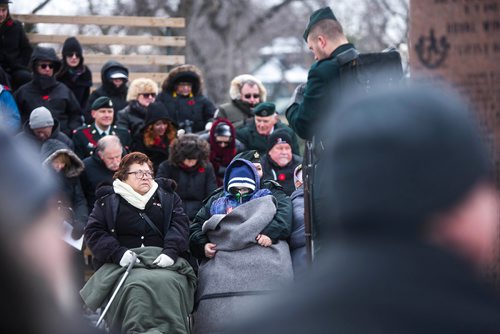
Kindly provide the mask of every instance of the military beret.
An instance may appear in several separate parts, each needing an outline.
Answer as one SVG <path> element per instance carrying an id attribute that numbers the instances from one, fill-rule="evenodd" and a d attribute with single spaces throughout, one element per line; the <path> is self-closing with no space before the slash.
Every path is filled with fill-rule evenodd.
<path id="1" fill-rule="evenodd" d="M 102 96 L 98 98 L 92 103 L 91 109 L 93 110 L 97 110 L 103 108 L 112 108 L 113 106 L 112 101 L 109 97 L 105 96 Z"/>
<path id="2" fill-rule="evenodd" d="M 330 8 L 331 7 L 326 7 L 319 9 L 312 13 L 310 17 L 310 20 L 303 35 L 304 40 L 307 42 L 307 38 L 310 32 L 310 31 L 319 21 L 329 19 L 327 20 L 332 20 L 337 21 L 337 20 L 334 14 Z"/>
<path id="3" fill-rule="evenodd" d="M 261 163 L 261 160 L 259 152 L 256 150 L 247 150 L 249 151 L 244 151 L 237 154 L 233 159 L 244 159 L 249 161 L 253 163 Z"/>
<path id="4" fill-rule="evenodd" d="M 276 108 L 274 104 L 269 102 L 265 102 L 258 104 L 252 111 L 254 115 L 264 117 L 273 115 L 275 112 Z"/>

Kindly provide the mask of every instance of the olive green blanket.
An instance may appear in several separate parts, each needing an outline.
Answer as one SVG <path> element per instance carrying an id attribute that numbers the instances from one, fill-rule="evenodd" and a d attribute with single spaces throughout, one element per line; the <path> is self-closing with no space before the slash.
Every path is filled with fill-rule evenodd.
<path id="1" fill-rule="evenodd" d="M 188 317 L 193 308 L 196 285 L 196 277 L 194 271 L 186 260 L 179 258 L 172 266 L 165 268 L 159 268 L 152 263 L 163 249 L 157 247 L 144 247 L 132 249 L 138 256 L 141 262 L 134 266 L 111 305 L 105 318 L 110 327 L 122 333 L 189 333 L 189 324 Z M 81 296 L 88 307 L 95 311 L 100 307 L 104 308 L 126 269 L 120 266 L 108 263 L 102 266 L 89 280 L 80 292 Z"/>

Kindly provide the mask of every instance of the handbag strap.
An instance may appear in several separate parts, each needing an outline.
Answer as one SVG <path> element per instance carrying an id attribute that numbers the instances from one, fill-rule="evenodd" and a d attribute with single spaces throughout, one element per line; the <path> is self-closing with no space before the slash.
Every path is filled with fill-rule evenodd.
<path id="1" fill-rule="evenodd" d="M 163 235 L 156 225 L 154 224 L 145 212 L 139 213 L 139 214 L 141 218 L 145 220 L 148 225 L 157 233 L 159 234 L 162 239 L 163 237 Z"/>

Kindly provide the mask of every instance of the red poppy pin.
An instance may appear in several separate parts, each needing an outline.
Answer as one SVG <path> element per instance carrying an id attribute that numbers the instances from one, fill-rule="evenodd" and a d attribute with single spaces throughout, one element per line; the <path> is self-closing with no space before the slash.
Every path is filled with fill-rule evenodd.
<path id="1" fill-rule="evenodd" d="M 6 22 L 6 26 L 10 27 L 11 26 L 15 23 L 14 22 L 12 19 Z"/>
<path id="2" fill-rule="evenodd" d="M 190 100 L 186 103 L 190 106 L 192 106 L 196 103 L 195 102 L 194 100 Z"/>
<path id="3" fill-rule="evenodd" d="M 43 98 L 42 99 L 47 101 L 48 99 L 49 101 L 49 95 L 45 95 L 41 97 Z"/>
<path id="4" fill-rule="evenodd" d="M 201 173 L 205 172 L 205 168 L 204 167 L 200 167 L 198 170 L 199 173 Z"/>
<path id="5" fill-rule="evenodd" d="M 284 181 L 286 179 L 286 175 L 284 174 L 279 174 L 278 177 L 279 182 L 280 181 Z"/>

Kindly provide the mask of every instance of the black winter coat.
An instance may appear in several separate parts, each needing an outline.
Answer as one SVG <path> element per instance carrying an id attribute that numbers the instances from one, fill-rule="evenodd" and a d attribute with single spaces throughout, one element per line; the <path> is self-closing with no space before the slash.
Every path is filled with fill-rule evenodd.
<path id="1" fill-rule="evenodd" d="M 81 110 L 85 110 L 89 97 L 90 93 L 90 89 L 92 85 L 92 73 L 89 68 L 84 64 L 84 71 L 79 75 L 72 74 L 68 67 L 57 76 L 58 81 L 64 83 L 73 93 L 80 104 Z"/>
<path id="2" fill-rule="evenodd" d="M 105 263 L 113 263 L 118 264 L 124 253 L 130 248 L 140 247 L 141 245 L 163 247 L 163 253 L 175 260 L 188 249 L 189 221 L 182 208 L 181 200 L 175 192 L 175 184 L 170 180 L 158 180 L 159 186 L 157 191 L 146 205 L 145 210 L 140 210 L 132 206 L 120 196 L 115 194 L 111 186 L 102 189 L 106 194 L 97 201 L 91 214 L 85 230 L 85 239 L 86 243 L 94 255 L 96 269 Z M 163 237 L 158 236 L 158 233 L 153 230 L 139 214 L 144 212 L 162 233 Z"/>
<path id="3" fill-rule="evenodd" d="M 94 154 L 91 156 L 83 159 L 84 166 L 84 170 L 80 177 L 81 182 L 87 202 L 89 207 L 90 212 L 94 206 L 96 199 L 95 193 L 99 185 L 104 184 L 112 184 L 114 172 L 108 169 L 105 165 L 103 161 L 99 158 L 98 154 Z"/>
<path id="4" fill-rule="evenodd" d="M 26 84 L 20 87 L 14 94 L 20 113 L 22 123 L 26 122 L 34 109 L 38 107 L 43 106 L 50 110 L 54 119 L 58 119 L 60 126 L 60 130 L 71 137 L 73 131 L 82 125 L 82 115 L 79 103 L 70 89 L 63 84 L 54 80 L 49 86 L 41 85 L 41 76 L 34 73 L 34 79 Z"/>
<path id="5" fill-rule="evenodd" d="M 145 124 L 145 120 L 147 108 L 141 105 L 135 100 L 134 100 L 129 103 L 129 105 L 115 113 L 117 115 L 116 119 L 115 124 L 120 127 L 129 130 L 132 138 L 136 140 Z"/>
<path id="6" fill-rule="evenodd" d="M 284 192 L 282 187 L 277 182 L 270 180 L 261 181 L 261 189 L 269 189 L 277 201 L 277 211 L 272 221 L 261 233 L 268 236 L 275 243 L 279 240 L 285 240 L 290 236 L 292 225 L 292 204 L 290 199 Z M 190 250 L 193 255 L 201 260 L 206 258 L 204 252 L 204 245 L 209 242 L 208 237 L 202 231 L 202 227 L 205 221 L 211 218 L 210 209 L 213 202 L 224 195 L 223 186 L 214 191 L 211 195 L 203 201 L 203 205 L 196 215 L 190 227 Z"/>
<path id="7" fill-rule="evenodd" d="M 24 69 L 29 70 L 28 66 L 32 52 L 33 51 L 23 27 L 22 23 L 9 17 L 0 26 L 0 66 L 9 73 L 14 70 Z"/>
<path id="8" fill-rule="evenodd" d="M 203 204 L 203 200 L 213 192 L 216 188 L 216 182 L 213 168 L 211 163 L 207 163 L 206 167 L 200 167 L 196 166 L 193 168 L 185 169 L 172 165 L 167 161 L 165 161 L 159 165 L 157 176 L 172 179 L 177 182 L 177 192 L 182 200 L 184 209 L 191 221 L 193 220 Z"/>
<path id="9" fill-rule="evenodd" d="M 187 120 L 191 122 L 190 127 L 193 133 L 201 132 L 205 130 L 205 124 L 210 121 L 213 117 L 216 109 L 213 103 L 204 96 L 202 95 L 196 95 L 190 98 L 182 96 L 173 97 L 169 92 L 161 92 L 156 99 L 164 104 L 171 115 L 173 121 L 177 123 L 179 127 L 188 131 Z"/>
<path id="10" fill-rule="evenodd" d="M 294 176 L 293 174 L 295 169 L 298 165 L 302 163 L 302 157 L 295 154 L 292 155 L 292 159 L 289 164 L 283 167 L 278 166 L 269 156 L 267 153 L 262 159 L 263 178 L 267 180 L 273 180 L 279 183 L 283 188 L 286 194 L 289 196 L 295 191 Z"/>

